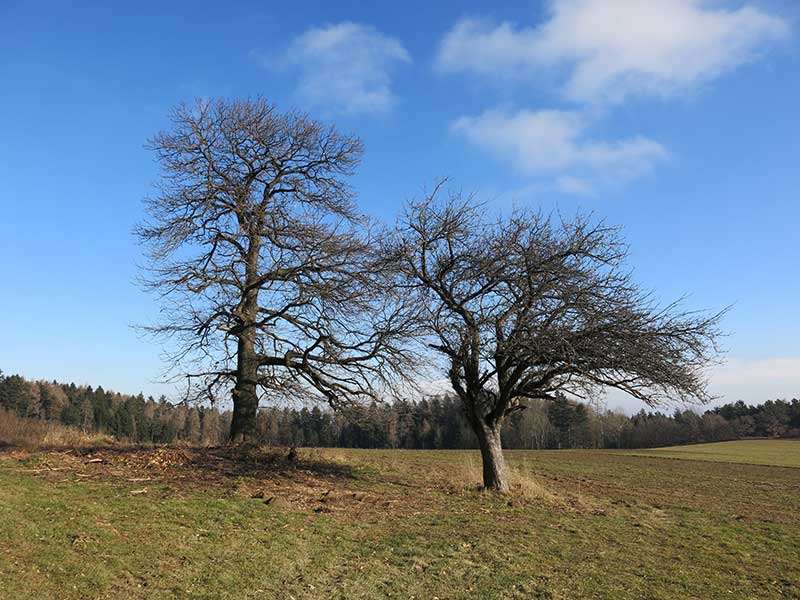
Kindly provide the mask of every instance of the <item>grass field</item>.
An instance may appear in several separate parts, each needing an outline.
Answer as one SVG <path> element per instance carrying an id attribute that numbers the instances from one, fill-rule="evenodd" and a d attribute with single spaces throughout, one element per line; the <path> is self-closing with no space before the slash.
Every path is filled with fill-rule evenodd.
<path id="1" fill-rule="evenodd" d="M 793 439 L 781 440 L 762 440 L 743 440 L 661 448 L 625 452 L 631 455 L 738 463 L 793 467 L 800 467 L 800 440 Z"/>
<path id="2" fill-rule="evenodd" d="M 741 463 L 770 460 L 783 465 L 800 459 L 800 443 L 757 441 L 650 451 L 644 456 L 602 451 L 508 452 L 514 475 L 513 496 L 501 497 L 476 491 L 480 465 L 478 453 L 454 451 L 301 450 L 298 466 L 288 465 L 278 452 L 165 448 L 151 449 L 110 448 L 33 452 L 10 448 L 0 451 L 0 598 L 408 598 L 633 599 L 800 598 L 800 469 Z"/>

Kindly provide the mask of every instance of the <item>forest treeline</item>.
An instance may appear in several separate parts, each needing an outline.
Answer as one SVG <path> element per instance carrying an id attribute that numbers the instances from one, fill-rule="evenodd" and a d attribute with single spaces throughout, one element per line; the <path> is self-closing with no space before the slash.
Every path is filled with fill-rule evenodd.
<path id="1" fill-rule="evenodd" d="M 727 440 L 745 437 L 800 437 L 800 400 L 769 400 L 757 406 L 750 406 L 740 401 L 709 410 L 701 415 L 690 410 L 676 410 L 670 414 L 643 410 L 631 416 L 615 411 L 597 409 L 560 398 L 554 402 L 530 401 L 527 409 L 512 414 L 503 426 L 503 447 L 519 449 L 586 448 L 641 448 Z M 3 376 L 0 372 L 0 406 L 25 418 L 47 420 L 78 428 L 86 432 L 107 434 L 139 443 L 172 443 L 178 441 L 209 445 L 225 443 L 230 426 L 231 413 L 211 407 L 169 403 L 166 399 L 122 394 L 90 386 L 41 381 L 29 381 L 19 375 Z M 464 414 L 463 404 L 457 398 L 444 395 L 418 400 L 354 407 L 334 412 L 318 408 L 263 407 L 258 412 L 257 442 L 280 446 L 331 446 L 364 448 L 451 449 L 477 448 L 477 442 Z"/>

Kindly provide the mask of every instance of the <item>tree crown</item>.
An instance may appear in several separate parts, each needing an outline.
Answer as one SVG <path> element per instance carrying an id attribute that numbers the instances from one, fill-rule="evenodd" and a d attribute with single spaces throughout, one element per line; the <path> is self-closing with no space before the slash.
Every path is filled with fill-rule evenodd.
<path id="1" fill-rule="evenodd" d="M 681 310 L 679 302 L 660 308 L 648 293 L 638 288 L 624 265 L 628 250 L 619 237 L 619 230 L 584 216 L 558 221 L 541 213 L 518 210 L 506 218 L 491 219 L 484 207 L 459 193 L 443 198 L 442 183 L 430 195 L 409 205 L 387 252 L 426 312 L 428 344 L 445 357 L 450 381 L 462 399 L 482 417 L 494 422 L 522 406 L 525 398 L 553 399 L 561 390 L 582 397 L 604 386 L 616 387 L 652 405 L 671 399 L 708 401 L 704 369 L 718 351 L 718 325 L 721 315 Z"/>

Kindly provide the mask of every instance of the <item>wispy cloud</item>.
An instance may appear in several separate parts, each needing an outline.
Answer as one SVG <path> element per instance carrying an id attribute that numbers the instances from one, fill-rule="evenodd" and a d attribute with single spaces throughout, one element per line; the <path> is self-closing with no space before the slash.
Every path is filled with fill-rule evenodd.
<path id="1" fill-rule="evenodd" d="M 748 5 L 729 11 L 707 0 L 554 0 L 551 4 L 549 19 L 539 26 L 522 27 L 506 22 L 496 24 L 484 19 L 466 18 L 459 21 L 442 39 L 437 58 L 438 69 L 448 72 L 466 72 L 507 79 L 534 79 L 545 69 L 559 69 L 563 76 L 563 94 L 569 100 L 589 103 L 618 102 L 633 94 L 672 95 L 713 79 L 759 57 L 770 44 L 787 36 L 790 29 L 786 21 Z"/>
<path id="2" fill-rule="evenodd" d="M 732 357 L 725 363 L 713 369 L 709 375 L 711 393 L 719 397 L 709 405 L 688 405 L 676 404 L 680 407 L 690 407 L 701 411 L 716 406 L 741 400 L 749 404 L 760 404 L 770 399 L 790 399 L 800 397 L 800 357 L 769 357 L 758 359 L 745 359 Z M 608 388 L 605 400 L 607 405 L 612 408 L 620 408 L 626 412 L 632 414 L 648 407 L 641 402 L 618 390 Z"/>
<path id="3" fill-rule="evenodd" d="M 566 194 L 578 196 L 593 196 L 595 193 L 594 187 L 592 186 L 591 182 L 586 179 L 568 175 L 557 178 L 555 184 L 558 190 Z"/>
<path id="4" fill-rule="evenodd" d="M 295 38 L 277 62 L 298 69 L 297 93 L 307 102 L 313 105 L 326 107 L 336 112 L 350 114 L 383 112 L 391 108 L 395 100 L 392 85 L 391 71 L 398 65 L 412 62 L 410 54 L 397 39 L 388 36 L 368 25 L 351 22 L 344 22 L 310 29 Z"/>
<path id="5" fill-rule="evenodd" d="M 600 181 L 617 183 L 631 180 L 651 171 L 655 163 L 667 158 L 668 154 L 665 148 L 656 142 L 642 136 L 610 142 L 590 138 L 587 134 L 587 122 L 579 112 L 552 110 L 537 111 L 521 110 L 514 112 L 495 109 L 486 111 L 476 117 L 461 117 L 452 126 L 452 130 L 475 146 L 488 150 L 499 160 L 508 162 L 524 175 L 546 175 L 569 173 L 558 178 L 557 187 L 567 193 L 586 195 L 592 193 L 593 184 Z"/>
<path id="6" fill-rule="evenodd" d="M 790 393 L 800 398 L 800 357 L 772 357 L 754 360 L 747 360 L 732 358 L 716 370 L 712 378 L 714 384 L 728 386 L 739 386 L 743 385 L 758 386 L 782 386 L 786 388 L 784 394 Z"/>

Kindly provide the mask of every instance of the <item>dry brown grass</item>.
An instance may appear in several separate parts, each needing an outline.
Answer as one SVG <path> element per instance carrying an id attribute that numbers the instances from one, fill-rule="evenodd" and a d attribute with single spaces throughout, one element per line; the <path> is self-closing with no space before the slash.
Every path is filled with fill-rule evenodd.
<path id="1" fill-rule="evenodd" d="M 47 421 L 23 418 L 8 410 L 0 409 L 0 446 L 14 446 L 32 450 L 53 447 L 74 447 L 90 445 L 109 445 L 114 442 L 113 438 L 106 435 L 86 433 L 78 429 Z"/>
<path id="2" fill-rule="evenodd" d="M 565 512 L 595 515 L 605 515 L 614 509 L 609 504 L 589 495 L 581 493 L 577 488 L 567 489 L 554 487 L 550 481 L 536 475 L 536 461 L 525 456 L 521 458 L 515 456 L 506 462 L 510 489 L 509 497 L 537 505 L 546 505 L 552 510 Z M 482 490 L 482 467 L 480 455 L 473 453 L 461 456 L 449 473 L 447 480 L 450 486 L 457 489 Z"/>
<path id="3" fill-rule="evenodd" d="M 532 470 L 528 468 L 526 464 L 507 464 L 507 469 L 511 495 L 527 499 L 545 501 L 551 504 L 562 504 L 564 499 L 546 487 L 540 479 L 534 476 Z M 475 489 L 482 489 L 482 466 L 480 456 L 468 453 L 455 463 L 454 468 L 449 473 L 449 482 L 456 487 Z"/>

